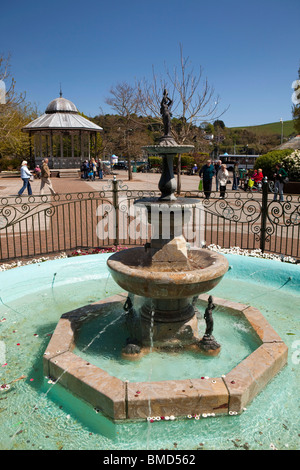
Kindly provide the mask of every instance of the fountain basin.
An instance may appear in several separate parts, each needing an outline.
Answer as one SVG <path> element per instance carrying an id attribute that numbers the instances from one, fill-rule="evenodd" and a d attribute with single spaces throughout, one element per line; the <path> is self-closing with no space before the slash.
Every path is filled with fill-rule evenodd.
<path id="1" fill-rule="evenodd" d="M 101 411 L 113 420 L 130 420 L 146 419 L 150 416 L 167 416 L 182 417 L 209 414 L 215 416 L 227 414 L 239 414 L 281 369 L 286 364 L 288 351 L 286 345 L 258 309 L 250 306 L 221 299 L 215 299 L 215 304 L 226 309 L 229 315 L 237 315 L 249 323 L 258 340 L 258 347 L 227 374 L 221 377 L 203 377 L 196 379 L 192 376 L 184 380 L 168 380 L 152 382 L 130 382 L 121 380 L 75 354 L 76 335 L 83 322 L 88 320 L 88 316 L 106 314 L 126 300 L 126 294 L 121 294 L 100 302 L 67 313 L 62 316 L 46 349 L 43 360 L 44 374 L 59 382 L 63 386 Z M 197 299 L 205 306 L 207 301 L 206 293 Z"/>
<path id="2" fill-rule="evenodd" d="M 155 299 L 178 299 L 189 298 L 208 291 L 215 287 L 220 281 L 228 269 L 228 261 L 223 255 L 203 249 L 195 250 L 191 250 L 189 254 L 189 261 L 184 269 L 181 264 L 177 266 L 176 261 L 169 263 L 152 263 L 151 256 L 144 248 L 138 247 L 116 253 L 109 258 L 107 262 L 108 269 L 116 283 L 125 290 L 134 294 Z"/>
<path id="3" fill-rule="evenodd" d="M 155 422 L 150 425 L 147 421 L 113 423 L 59 384 L 50 385 L 47 381 L 43 382 L 42 357 L 50 339 L 48 333 L 54 330 L 63 313 L 113 295 L 121 291 L 107 273 L 106 262 L 110 254 L 100 254 L 49 261 L 0 272 L 3 302 L 15 309 L 15 313 L 5 305 L 0 305 L 0 320 L 5 317 L 7 322 L 0 323 L 2 339 L 6 341 L 8 366 L 1 368 L 2 383 L 7 382 L 23 374 L 27 375 L 27 380 L 16 382 L 10 390 L 1 392 L 1 403 L 5 404 L 1 414 L 1 446 L 7 449 L 34 449 L 57 450 L 61 444 L 65 450 L 80 449 L 173 449 L 173 442 L 178 443 L 178 449 L 196 450 L 202 442 L 204 449 L 239 450 L 246 441 L 251 450 L 270 450 L 270 441 L 280 450 L 299 449 L 299 415 L 295 412 L 299 405 L 298 385 L 300 378 L 300 371 L 293 361 L 296 351 L 295 347 L 300 333 L 296 314 L 299 303 L 299 265 L 251 257 L 225 254 L 231 267 L 214 291 L 214 301 L 218 297 L 257 307 L 289 347 L 289 358 L 287 366 L 283 369 L 239 416 L 230 415 L 196 420 L 187 418 L 180 420 Z M 181 373 L 188 368 L 173 364 L 176 374 L 166 376 L 163 368 L 157 368 L 149 354 L 142 359 L 149 359 L 150 364 L 144 374 L 140 374 L 140 362 L 129 363 L 137 370 L 139 375 L 134 377 L 127 373 L 119 375 L 109 367 L 99 367 L 124 380 L 129 379 L 133 383 L 131 387 L 133 399 L 139 389 L 135 387 L 135 382 L 186 379 Z M 225 341 L 219 357 L 205 358 L 194 369 L 193 379 L 203 376 L 219 377 L 230 372 L 241 360 L 239 355 L 235 365 L 227 366 L 228 358 L 236 357 L 236 351 L 229 350 L 227 357 Z M 219 333 L 220 321 L 216 310 L 216 332 L 218 338 L 225 337 Z M 15 345 L 21 332 L 23 340 L 20 346 Z M 51 287 L 54 272 L 56 274 L 52 296 Z M 242 353 L 243 358 L 253 353 L 252 347 L 250 352 Z M 159 375 L 150 375 L 150 371 L 159 371 Z M 234 329 L 235 345 L 239 342 Z M 168 364 L 165 369 L 167 373 L 170 369 Z M 39 410 L 33 412 L 38 403 Z M 37 296 L 44 302 L 37 302 Z M 284 422 L 288 429 L 283 428 Z"/>

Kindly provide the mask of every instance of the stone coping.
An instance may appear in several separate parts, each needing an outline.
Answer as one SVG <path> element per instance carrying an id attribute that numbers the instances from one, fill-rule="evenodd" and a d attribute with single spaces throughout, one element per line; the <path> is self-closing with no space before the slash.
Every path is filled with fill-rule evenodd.
<path id="1" fill-rule="evenodd" d="M 250 306 L 214 297 L 215 305 L 223 307 L 231 314 L 237 314 L 246 318 L 262 344 L 225 376 L 213 378 L 204 377 L 199 379 L 171 380 L 156 382 L 125 382 L 74 354 L 74 335 L 80 323 L 92 315 L 104 314 L 117 305 L 123 305 L 127 297 L 127 293 L 123 293 L 64 314 L 59 321 L 43 357 L 44 375 L 59 383 L 73 393 L 92 405 L 95 409 L 100 410 L 112 420 L 134 420 L 145 419 L 152 420 L 214 416 L 228 414 L 239 414 L 284 366 L 287 362 L 288 348 L 258 309 Z M 206 307 L 208 294 L 199 295 L 198 302 Z"/>

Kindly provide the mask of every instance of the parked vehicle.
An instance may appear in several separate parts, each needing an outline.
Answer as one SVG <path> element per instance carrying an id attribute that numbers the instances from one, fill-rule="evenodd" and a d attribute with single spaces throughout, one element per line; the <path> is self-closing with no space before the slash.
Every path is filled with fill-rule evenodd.
<path id="1" fill-rule="evenodd" d="M 124 162 L 119 162 L 113 165 L 113 170 L 127 170 L 128 168 L 126 163 Z"/>

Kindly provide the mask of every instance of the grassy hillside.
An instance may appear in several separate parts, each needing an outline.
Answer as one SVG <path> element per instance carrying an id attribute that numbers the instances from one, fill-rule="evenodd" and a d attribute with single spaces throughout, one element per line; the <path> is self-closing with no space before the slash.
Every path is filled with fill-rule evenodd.
<path id="1" fill-rule="evenodd" d="M 262 135 L 273 134 L 277 134 L 281 135 L 281 124 L 278 120 L 278 122 L 270 123 L 261 125 L 253 126 L 235 127 L 230 129 L 235 130 L 240 130 L 245 129 L 250 131 L 256 134 Z M 288 120 L 290 121 L 284 121 L 283 124 L 283 133 L 284 137 L 288 137 L 293 134 L 295 133 L 294 125 L 293 124 L 293 120 Z"/>

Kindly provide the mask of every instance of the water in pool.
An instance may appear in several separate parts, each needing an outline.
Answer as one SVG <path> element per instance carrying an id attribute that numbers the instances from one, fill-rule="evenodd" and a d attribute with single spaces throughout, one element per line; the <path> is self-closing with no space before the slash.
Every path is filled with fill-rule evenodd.
<path id="1" fill-rule="evenodd" d="M 228 255 L 232 268 L 217 287 L 211 293 L 216 296 L 252 305 L 260 309 L 267 319 L 289 347 L 289 363 L 254 400 L 241 416 L 226 416 L 196 420 L 184 420 L 114 424 L 89 405 L 73 396 L 58 384 L 53 385 L 43 376 L 42 357 L 60 316 L 66 312 L 119 292 L 119 288 L 108 275 L 105 266 L 107 255 L 92 255 L 79 259 L 57 260 L 0 273 L 0 385 L 7 384 L 10 388 L 0 390 L 0 449 L 186 449 L 299 449 L 299 443 L 299 334 L 299 267 L 271 261 L 247 259 Z M 195 378 L 202 375 L 217 376 L 224 374 L 257 346 L 255 338 L 248 335 L 247 326 L 227 317 L 221 309 L 214 313 L 215 325 L 214 335 L 222 344 L 220 357 L 202 359 L 188 352 L 185 358 L 177 355 L 153 354 L 144 357 L 139 367 L 134 362 L 124 371 L 119 352 L 124 340 L 122 333 L 117 337 L 115 346 L 110 342 L 110 326 L 102 342 L 85 351 L 91 361 L 103 361 L 114 375 L 126 380 L 161 380 L 171 378 L 182 378 L 193 369 Z M 112 318 L 95 319 L 85 325 L 77 345 L 78 350 L 83 349 L 94 334 L 115 319 L 111 328 L 122 324 L 123 319 L 122 311 L 114 313 Z M 186 358 L 190 368 L 185 370 Z M 103 354 L 95 354 L 100 347 Z M 204 327 L 200 318 L 200 330 Z"/>
<path id="2" fill-rule="evenodd" d="M 204 376 L 217 377 L 227 373 L 252 352 L 261 344 L 246 321 L 241 321 L 240 316 L 230 316 L 220 308 L 214 309 L 214 336 L 223 344 L 219 356 L 207 356 L 193 351 L 166 352 L 153 350 L 151 354 L 147 354 L 137 361 L 129 361 L 122 358 L 122 348 L 126 343 L 126 339 L 129 335 L 126 326 L 125 316 L 121 307 L 110 314 L 103 317 L 99 316 L 83 323 L 76 337 L 76 346 L 73 352 L 90 363 L 97 366 L 122 380 L 129 380 L 133 382 L 170 380 L 180 380 Z M 204 308 L 199 306 L 199 337 L 202 337 L 205 330 L 205 322 L 203 318 Z M 152 371 L 150 376 L 148 370 Z"/>

